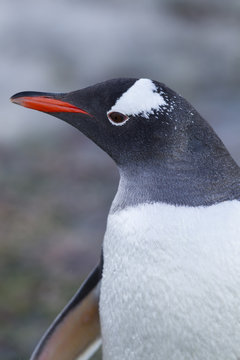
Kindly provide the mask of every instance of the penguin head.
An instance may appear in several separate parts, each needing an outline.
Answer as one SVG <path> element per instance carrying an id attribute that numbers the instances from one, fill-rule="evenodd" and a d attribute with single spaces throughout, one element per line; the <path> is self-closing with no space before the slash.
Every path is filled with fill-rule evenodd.
<path id="1" fill-rule="evenodd" d="M 186 151 L 186 143 L 191 144 L 191 127 L 196 125 L 196 120 L 199 116 L 189 103 L 180 96 L 163 84 L 153 80 L 145 79 L 120 78 L 110 80 L 76 91 L 58 94 L 34 92 L 23 92 L 15 94 L 10 101 L 23 106 L 48 113 L 65 121 L 78 129 L 110 155 L 117 164 L 123 166 L 132 162 L 136 163 L 146 161 L 179 155 L 179 153 Z M 194 138 L 194 145 L 196 148 L 196 138 Z M 198 140 L 197 147 L 200 144 Z"/>

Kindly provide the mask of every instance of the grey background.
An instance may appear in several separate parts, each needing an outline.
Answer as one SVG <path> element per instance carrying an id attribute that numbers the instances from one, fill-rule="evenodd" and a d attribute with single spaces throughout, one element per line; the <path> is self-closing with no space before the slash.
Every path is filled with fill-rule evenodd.
<path id="1" fill-rule="evenodd" d="M 45 329 L 75 291 L 98 258 L 108 210 L 117 186 L 118 175 L 113 163 L 105 154 L 76 130 L 55 118 L 13 105 L 7 99 L 16 92 L 26 90 L 63 92 L 77 89 L 117 76 L 146 77 L 164 82 L 189 100 L 211 124 L 223 140 L 236 160 L 240 160 L 239 122 L 240 101 L 240 4 L 238 0 L 198 0 L 120 0 L 91 0 L 87 1 L 67 0 L 52 1 L 10 0 L 0 0 L 0 107 L 1 111 L 0 152 L 0 359 L 15 360 L 28 358 L 35 344 Z"/>

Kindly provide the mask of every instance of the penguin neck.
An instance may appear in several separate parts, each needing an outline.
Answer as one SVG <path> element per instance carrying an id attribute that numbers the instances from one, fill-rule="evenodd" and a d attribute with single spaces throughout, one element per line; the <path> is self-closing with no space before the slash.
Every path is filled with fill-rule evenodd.
<path id="1" fill-rule="evenodd" d="M 157 202 L 170 204 L 176 206 L 188 206 L 192 207 L 203 206 L 210 206 L 224 201 L 236 199 L 240 201 L 240 189 L 239 185 L 240 177 L 240 169 L 223 145 L 220 152 L 218 147 L 214 153 L 212 148 L 209 154 L 188 154 L 182 157 L 174 158 L 166 158 L 158 157 L 153 160 L 129 164 L 125 166 L 119 166 L 120 180 L 118 190 L 111 208 L 111 212 L 115 212 L 129 206 L 135 206 L 145 203 L 155 203 Z"/>

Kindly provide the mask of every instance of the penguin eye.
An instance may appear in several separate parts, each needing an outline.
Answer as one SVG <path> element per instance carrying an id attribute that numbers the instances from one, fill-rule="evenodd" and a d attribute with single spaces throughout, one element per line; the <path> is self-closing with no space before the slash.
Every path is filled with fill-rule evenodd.
<path id="1" fill-rule="evenodd" d="M 108 118 L 112 124 L 117 125 L 122 125 L 128 120 L 128 116 L 119 112 L 111 112 L 107 114 Z"/>

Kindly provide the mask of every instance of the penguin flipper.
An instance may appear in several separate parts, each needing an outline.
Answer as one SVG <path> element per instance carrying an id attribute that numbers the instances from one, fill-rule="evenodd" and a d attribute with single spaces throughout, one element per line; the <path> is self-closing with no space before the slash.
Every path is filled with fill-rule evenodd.
<path id="1" fill-rule="evenodd" d="M 93 270 L 70 301 L 60 313 L 46 332 L 38 344 L 29 360 L 88 360 L 97 351 L 101 344 L 101 340 L 99 314 L 99 286 L 97 286 L 101 279 L 102 273 L 102 257 L 100 262 Z"/>

